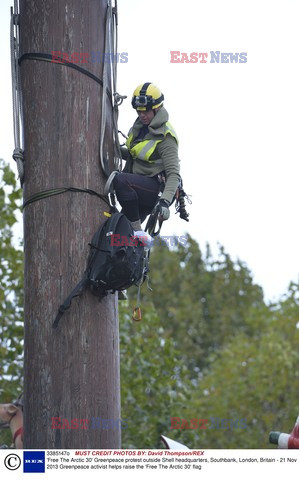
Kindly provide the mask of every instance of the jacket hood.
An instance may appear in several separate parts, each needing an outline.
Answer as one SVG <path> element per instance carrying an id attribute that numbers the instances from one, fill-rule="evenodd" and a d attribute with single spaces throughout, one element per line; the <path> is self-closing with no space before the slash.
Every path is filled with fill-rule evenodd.
<path id="1" fill-rule="evenodd" d="M 156 114 L 152 120 L 148 127 L 150 133 L 154 135 L 160 135 L 164 136 L 165 127 L 165 123 L 169 120 L 169 115 L 167 111 L 164 107 L 161 107 Z M 138 117 L 133 126 L 133 129 L 139 131 L 141 127 L 142 129 L 143 124 Z"/>

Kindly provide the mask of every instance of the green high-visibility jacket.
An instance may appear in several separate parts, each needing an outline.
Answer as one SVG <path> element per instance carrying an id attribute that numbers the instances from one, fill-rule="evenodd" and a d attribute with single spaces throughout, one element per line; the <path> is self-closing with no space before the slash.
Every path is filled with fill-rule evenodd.
<path id="1" fill-rule="evenodd" d="M 135 122 L 129 132 L 128 138 L 126 143 L 127 149 L 122 148 L 123 157 L 127 162 L 124 171 L 127 172 L 150 176 L 154 176 L 165 171 L 166 183 L 161 199 L 168 200 L 171 204 L 180 180 L 180 173 L 178 153 L 178 138 L 172 126 L 168 120 L 169 116 L 165 108 L 161 107 L 158 111 L 148 127 L 148 133 L 141 139 L 136 139 L 143 125 L 139 118 Z"/>

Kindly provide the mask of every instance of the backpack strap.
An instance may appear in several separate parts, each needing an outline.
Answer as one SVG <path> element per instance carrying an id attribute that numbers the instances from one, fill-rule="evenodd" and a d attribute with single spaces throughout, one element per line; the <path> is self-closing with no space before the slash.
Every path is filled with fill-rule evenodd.
<path id="1" fill-rule="evenodd" d="M 107 225 L 104 225 L 104 229 L 100 232 L 102 236 L 103 235 L 107 236 L 110 232 L 112 236 L 113 235 L 119 222 L 121 221 L 122 217 L 125 217 L 125 220 L 129 223 L 130 223 L 126 218 L 124 214 L 120 212 L 119 212 L 112 214 L 111 218 L 107 221 Z M 94 237 L 92 241 L 89 246 L 96 247 L 96 245 L 99 241 L 99 237 L 95 238 Z M 107 242 L 106 246 L 111 254 L 112 254 L 113 250 L 113 246 L 112 242 Z"/>
<path id="2" fill-rule="evenodd" d="M 88 277 L 87 272 L 85 272 L 83 277 L 81 280 L 71 292 L 62 305 L 59 307 L 57 315 L 52 326 L 55 330 L 58 326 L 58 324 L 65 311 L 69 309 L 71 305 L 73 298 L 74 298 L 81 295 L 88 284 Z"/>
<path id="3" fill-rule="evenodd" d="M 109 222 L 109 230 L 113 233 L 116 229 L 116 227 L 121 218 L 125 215 L 124 214 L 120 212 L 119 212 L 112 214 L 112 215 Z M 106 235 L 109 232 L 105 232 Z"/>

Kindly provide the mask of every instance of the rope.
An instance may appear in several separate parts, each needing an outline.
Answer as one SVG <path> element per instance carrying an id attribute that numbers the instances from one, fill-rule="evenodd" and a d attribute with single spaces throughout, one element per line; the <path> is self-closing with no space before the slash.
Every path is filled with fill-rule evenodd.
<path id="1" fill-rule="evenodd" d="M 120 144 L 118 136 L 118 108 L 126 97 L 121 95 L 116 91 L 117 77 L 117 44 L 118 40 L 117 31 L 118 22 L 117 17 L 117 0 L 114 1 L 114 7 L 112 4 L 112 0 L 109 0 L 107 8 L 105 26 L 104 62 L 103 71 L 102 113 L 101 116 L 100 143 L 100 160 L 102 169 L 108 178 L 111 172 L 110 170 L 109 172 L 108 161 L 104 158 L 103 151 L 107 117 L 106 112 L 105 90 L 106 91 L 109 79 L 110 79 L 110 88 L 112 92 L 113 101 L 112 104 L 113 133 L 114 153 L 114 166 L 113 170 L 121 171 L 122 163 L 122 158 Z M 110 62 L 105 61 L 108 53 L 111 53 Z"/>
<path id="2" fill-rule="evenodd" d="M 102 76 L 103 80 L 102 99 L 101 106 L 102 108 L 101 113 L 100 136 L 100 161 L 102 169 L 106 176 L 109 176 L 108 161 L 106 158 L 104 160 L 104 140 L 106 128 L 106 93 L 108 86 L 106 55 L 108 51 L 109 43 L 109 24 L 110 20 L 109 15 L 110 9 L 110 5 L 108 4 L 107 8 L 105 24 L 104 52 L 103 53 L 103 71 Z M 112 59 L 109 60 L 112 61 Z"/>
<path id="3" fill-rule="evenodd" d="M 122 131 L 118 130 L 118 133 L 122 135 L 122 137 L 126 140 L 128 139 L 128 136 L 123 133 Z M 121 144 L 120 143 L 120 147 L 124 146 L 126 143 L 126 141 L 124 142 Z"/>
<path id="4" fill-rule="evenodd" d="M 148 275 L 149 271 L 149 264 L 150 250 L 147 251 L 145 250 L 143 259 L 142 276 L 140 281 L 136 284 L 138 288 L 137 292 L 136 305 L 136 306 L 133 311 L 132 320 L 136 321 L 137 322 L 142 320 L 142 314 L 140 304 L 141 306 L 141 287 L 145 280 L 146 278 L 147 282 L 147 287 L 151 290 L 152 290 L 150 286 L 149 285 L 149 279 Z"/>
<path id="5" fill-rule="evenodd" d="M 159 213 L 158 204 L 156 204 L 149 217 L 145 227 L 145 231 L 149 233 L 152 237 L 154 237 L 158 236 L 161 230 L 162 224 L 163 222 L 159 220 L 160 221 L 158 221 Z M 157 228 L 157 223 L 158 223 L 158 227 Z"/>
<path id="6" fill-rule="evenodd" d="M 46 53 L 38 53 L 32 52 L 30 53 L 26 53 L 21 56 L 18 61 L 19 65 L 25 60 L 37 60 L 49 62 L 60 65 L 69 67 L 74 69 L 94 80 L 96 82 L 103 87 L 103 81 L 95 75 L 87 70 L 74 63 L 68 61 L 62 57 L 58 56 L 53 57 L 53 55 Z M 106 93 L 112 103 L 112 95 L 110 90 L 106 88 Z"/>
<path id="7" fill-rule="evenodd" d="M 19 40 L 20 36 L 19 27 L 19 13 L 18 0 L 14 0 L 14 7 L 11 7 L 10 39 L 11 63 L 12 87 L 13 118 L 14 141 L 15 147 L 12 156 L 16 163 L 21 186 L 23 186 L 24 178 L 24 152 L 23 147 L 24 143 L 23 126 L 23 110 L 21 86 L 20 69 L 18 64 L 19 52 Z"/>
<path id="8" fill-rule="evenodd" d="M 113 134 L 115 149 L 115 166 L 120 172 L 122 168 L 122 157 L 119 138 L 118 133 L 118 120 L 119 112 L 118 107 L 124 102 L 122 101 L 128 97 L 120 95 L 117 91 L 117 63 L 113 62 L 112 74 L 113 90 L 113 97 L 114 101 L 113 110 L 113 125 L 114 129 Z M 118 21 L 117 4 L 117 0 L 115 0 L 115 5 L 112 10 L 111 29 L 111 41 L 113 48 L 113 58 L 115 59 L 117 55 L 118 45 Z"/>
<path id="9" fill-rule="evenodd" d="M 30 204 L 43 199 L 68 192 L 76 192 L 87 193 L 96 196 L 100 198 L 107 203 L 107 204 L 110 208 L 110 204 L 109 201 L 107 197 L 94 191 L 90 189 L 81 188 L 73 187 L 60 187 L 62 188 L 47 189 L 49 190 L 42 191 L 35 194 L 28 198 L 23 204 L 23 209 Z"/>

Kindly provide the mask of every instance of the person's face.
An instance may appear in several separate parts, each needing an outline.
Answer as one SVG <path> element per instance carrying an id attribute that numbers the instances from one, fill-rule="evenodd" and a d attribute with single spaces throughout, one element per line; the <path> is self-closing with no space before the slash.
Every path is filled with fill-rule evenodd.
<path id="1" fill-rule="evenodd" d="M 154 118 L 155 114 L 154 110 L 142 111 L 138 111 L 137 109 L 137 111 L 139 118 L 144 125 L 149 125 L 153 118 Z"/>

